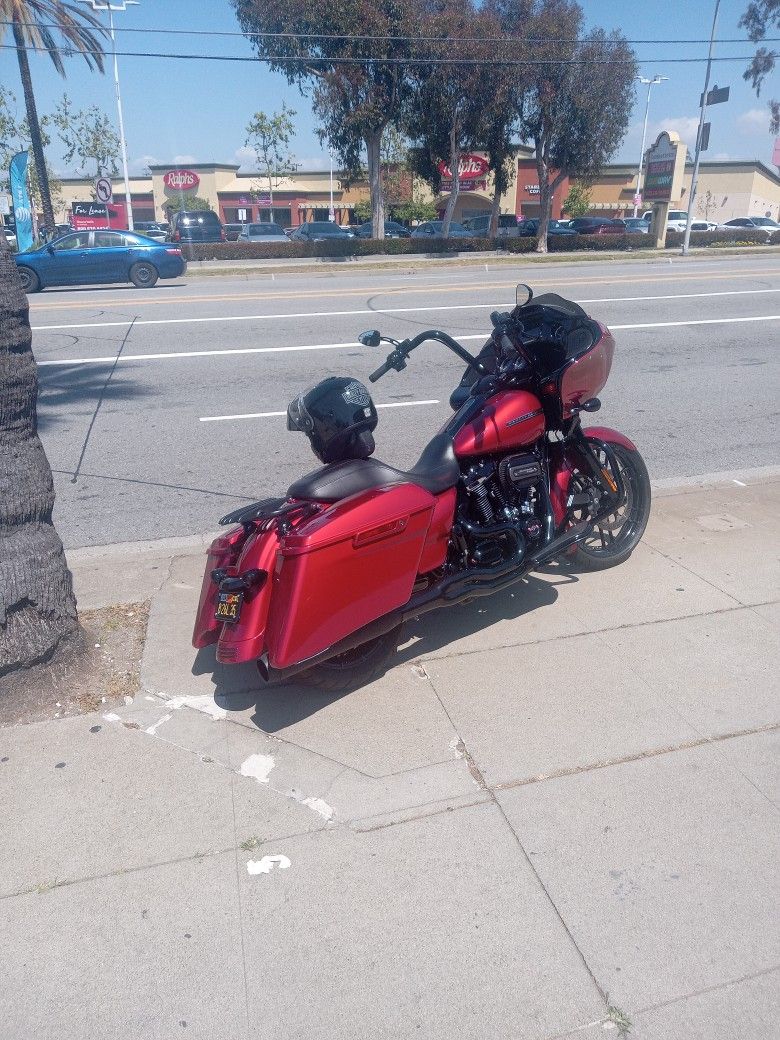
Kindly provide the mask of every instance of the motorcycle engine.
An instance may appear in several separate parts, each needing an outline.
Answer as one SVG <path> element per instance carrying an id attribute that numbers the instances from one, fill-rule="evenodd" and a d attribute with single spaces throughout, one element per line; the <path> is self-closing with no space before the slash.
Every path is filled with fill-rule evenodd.
<path id="1" fill-rule="evenodd" d="M 473 464 L 464 476 L 465 486 L 469 494 L 464 515 L 460 519 L 470 563 L 482 567 L 496 566 L 534 546 L 544 534 L 544 496 L 542 492 L 543 472 L 541 458 L 534 452 L 525 452 L 503 458 L 497 465 L 492 460 L 481 460 Z"/>

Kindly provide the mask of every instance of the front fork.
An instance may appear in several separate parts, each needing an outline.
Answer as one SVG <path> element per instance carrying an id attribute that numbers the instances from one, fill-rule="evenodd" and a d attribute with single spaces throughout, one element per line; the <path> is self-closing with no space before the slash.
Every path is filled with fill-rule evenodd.
<path id="1" fill-rule="evenodd" d="M 625 484 L 612 446 L 606 439 L 596 436 L 586 436 L 580 425 L 579 420 L 575 419 L 562 442 L 558 446 L 559 454 L 550 474 L 550 489 L 556 528 L 561 531 L 571 519 L 574 509 L 588 508 L 595 524 L 621 506 L 625 498 Z M 593 493 L 587 493 L 587 500 L 572 494 L 570 488 L 571 479 L 576 469 L 580 469 L 594 480 L 597 499 L 593 501 Z M 602 451 L 607 461 L 607 466 L 602 465 L 597 452 Z"/>

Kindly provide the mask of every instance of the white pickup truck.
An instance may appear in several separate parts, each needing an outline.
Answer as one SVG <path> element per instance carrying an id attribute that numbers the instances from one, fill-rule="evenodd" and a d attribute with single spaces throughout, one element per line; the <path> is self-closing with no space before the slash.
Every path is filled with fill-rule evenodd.
<path id="1" fill-rule="evenodd" d="M 667 230 L 682 232 L 686 229 L 688 220 L 686 211 L 670 210 L 668 215 Z M 652 210 L 646 210 L 641 217 L 649 223 L 652 219 Z"/>

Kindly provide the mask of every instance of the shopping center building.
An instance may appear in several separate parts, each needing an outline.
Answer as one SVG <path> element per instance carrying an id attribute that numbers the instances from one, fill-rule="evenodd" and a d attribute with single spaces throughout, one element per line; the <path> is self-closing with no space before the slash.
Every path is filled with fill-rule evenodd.
<path id="1" fill-rule="evenodd" d="M 165 164 L 151 167 L 149 177 L 131 178 L 130 185 L 134 221 L 166 220 L 171 201 L 184 192 L 205 198 L 224 223 L 239 223 L 270 219 L 287 228 L 312 220 L 327 220 L 332 205 L 336 221 L 343 225 L 355 222 L 354 205 L 368 198 L 368 185 L 364 180 L 347 184 L 328 171 L 300 171 L 274 182 L 270 189 L 266 178 L 257 173 L 241 173 L 235 164 L 189 164 L 186 168 Z M 710 161 L 701 163 L 695 216 L 719 222 L 742 216 L 768 215 L 780 220 L 780 178 L 778 172 L 756 159 L 737 161 Z M 638 174 L 635 165 L 608 165 L 589 187 L 592 214 L 617 217 L 632 214 Z M 491 211 L 493 181 L 480 152 L 462 157 L 460 188 L 453 219 L 462 220 Z M 532 149 L 519 145 L 515 180 L 501 199 L 501 211 L 531 218 L 539 214 L 539 186 Z M 58 220 L 68 222 L 73 202 L 92 200 L 94 184 L 88 179 L 63 178 Z M 416 180 L 408 189 L 434 202 L 442 214 L 452 185 L 444 166 L 441 193 L 434 198 L 425 182 Z M 113 179 L 112 225 L 126 226 L 123 180 Z M 560 219 L 571 183 L 566 177 L 554 194 L 552 216 Z M 686 209 L 692 171 L 691 163 L 687 164 L 680 206 Z"/>

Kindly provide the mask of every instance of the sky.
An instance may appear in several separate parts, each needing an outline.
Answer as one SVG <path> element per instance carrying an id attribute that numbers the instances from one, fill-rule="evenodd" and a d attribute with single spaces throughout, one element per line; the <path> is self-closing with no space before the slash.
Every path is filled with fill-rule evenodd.
<path id="1" fill-rule="evenodd" d="M 326 169 L 330 160 L 319 141 L 310 100 L 258 61 L 228 62 L 194 59 L 119 57 L 120 75 L 130 173 L 141 174 L 149 163 L 236 162 L 245 170 L 254 169 L 253 156 L 245 144 L 245 128 L 254 111 L 276 112 L 284 101 L 297 112 L 293 152 L 301 170 Z M 117 31 L 117 49 L 253 57 L 251 47 L 241 34 L 229 0 L 143 0 L 115 16 L 117 29 L 145 30 L 141 32 Z M 705 64 L 675 64 L 673 58 L 706 58 L 708 43 L 636 43 L 641 76 L 668 76 L 668 81 L 652 88 L 647 141 L 651 143 L 662 129 L 676 130 L 693 152 Z M 732 88 L 729 102 L 708 110 L 712 131 L 707 159 L 758 159 L 771 166 L 772 148 L 766 99 L 778 93 L 778 75 L 765 85 L 761 99 L 742 78 L 746 60 L 714 63 L 711 83 Z M 715 0 L 681 0 L 675 6 L 664 0 L 582 0 L 587 27 L 619 28 L 629 40 L 709 40 Z M 117 121 L 112 75 L 91 74 L 82 58 L 67 59 L 65 80 L 58 76 L 46 54 L 29 56 L 40 114 L 52 110 L 66 89 L 77 108 L 97 103 Z M 614 161 L 638 163 L 647 88 L 640 85 L 629 128 Z M 746 38 L 737 25 L 748 0 L 722 0 L 717 35 L 720 40 Z M 14 51 L 0 49 L 0 82 L 16 94 L 20 114 L 24 109 Z M 751 56 L 755 46 L 749 42 L 716 44 L 715 57 Z M 52 150 L 53 167 L 61 175 L 79 172 L 65 167 L 55 141 Z M 162 29 L 187 30 L 188 35 L 159 34 Z"/>

